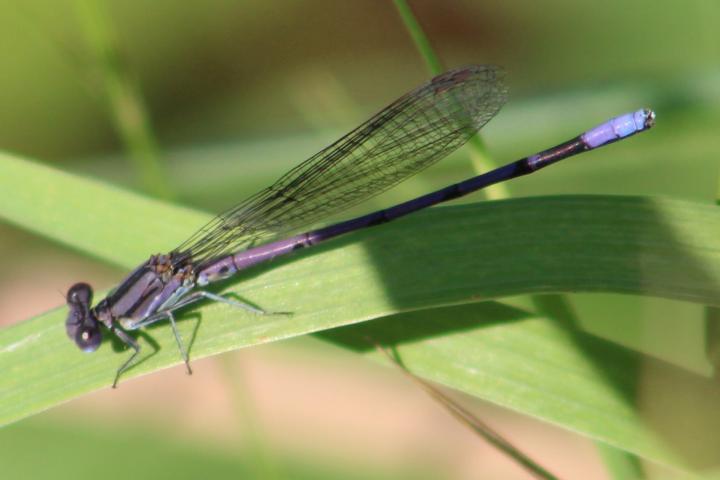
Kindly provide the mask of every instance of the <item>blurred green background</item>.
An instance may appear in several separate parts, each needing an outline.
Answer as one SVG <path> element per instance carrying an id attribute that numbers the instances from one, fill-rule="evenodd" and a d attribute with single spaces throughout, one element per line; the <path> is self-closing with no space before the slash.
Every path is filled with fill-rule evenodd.
<path id="1" fill-rule="evenodd" d="M 431 77 L 390 1 L 227 1 L 183 2 L 7 0 L 0 5 L 0 149 L 140 191 L 144 188 L 116 125 L 94 39 L 107 34 L 117 55 L 108 60 L 138 88 L 154 137 L 144 150 L 158 153 L 177 202 L 215 213 L 254 192 L 406 91 Z M 4 478 L 91 477 L 185 478 L 212 477 L 299 478 L 526 478 L 527 474 L 467 433 L 398 376 L 314 339 L 301 339 L 199 362 L 191 382 L 179 368 L 127 383 L 118 392 L 100 392 L 0 431 L 0 464 Z M 711 1 L 444 1 L 417 0 L 409 2 L 445 67 L 477 63 L 496 63 L 506 68 L 512 97 L 506 107 L 482 132 L 491 158 L 504 162 L 547 148 L 615 114 L 650 105 L 658 113 L 658 126 L 652 133 L 534 178 L 518 180 L 507 187 L 512 195 L 587 193 L 669 196 L 707 202 L 716 200 L 720 115 L 720 5 Z M 713 381 L 712 345 L 702 307 L 673 301 L 605 295 L 575 295 L 572 299 L 583 328 L 673 366 L 676 377 L 648 378 L 646 395 L 670 398 L 684 385 Z M 0 225 L 0 246 L 6 253 L 0 284 L 0 320 L 5 326 L 61 304 L 68 285 L 81 278 L 104 289 L 120 279 L 122 272 L 8 225 Z M 563 478 L 608 478 L 593 445 L 572 434 L 476 401 L 482 414 Z M 367 205 L 362 210 L 416 195 L 473 173 L 467 155 L 457 155 Z M 717 468 L 719 438 L 699 437 L 698 467 Z M 691 409 L 692 394 L 673 403 Z M 703 422 L 720 426 L 720 419 L 702 414 Z M 683 429 L 670 417 L 667 428 Z"/>

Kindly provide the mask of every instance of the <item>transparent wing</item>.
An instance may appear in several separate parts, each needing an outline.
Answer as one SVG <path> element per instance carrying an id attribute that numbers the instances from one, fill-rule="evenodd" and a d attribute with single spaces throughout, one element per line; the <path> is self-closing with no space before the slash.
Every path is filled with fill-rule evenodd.
<path id="1" fill-rule="evenodd" d="M 179 262 L 189 259 L 197 265 L 310 225 L 324 217 L 337 213 L 384 191 L 434 163 L 462 145 L 495 115 L 505 102 L 508 91 L 503 83 L 504 72 L 498 67 L 490 65 L 475 65 L 448 71 L 400 98 L 351 132 L 294 168 L 272 185 L 216 217 L 176 249 L 173 257 Z"/>

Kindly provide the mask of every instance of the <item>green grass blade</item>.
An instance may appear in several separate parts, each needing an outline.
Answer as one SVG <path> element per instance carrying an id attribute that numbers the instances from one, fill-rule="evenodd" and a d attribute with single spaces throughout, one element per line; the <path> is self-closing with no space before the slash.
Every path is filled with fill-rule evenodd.
<path id="1" fill-rule="evenodd" d="M 429 40 L 416 18 L 410 7 L 405 0 L 394 0 L 394 3 L 404 25 L 411 37 L 418 51 L 422 57 L 432 75 L 438 75 L 444 71 L 443 65 L 431 45 Z"/>
<path id="2" fill-rule="evenodd" d="M 638 406 L 641 380 L 638 374 L 643 357 L 639 354 L 586 333 L 536 316 L 526 311 L 496 302 L 486 302 L 402 314 L 321 333 L 320 337 L 387 362 L 368 342 L 367 337 L 394 348 L 403 364 L 413 373 L 516 411 L 522 412 L 654 462 L 676 469 L 691 470 L 694 464 L 682 451 L 695 449 L 696 435 L 680 440 L 682 433 L 663 432 Z M 716 432 L 709 423 L 710 435 Z M 508 441 L 518 440 L 509 435 Z"/>
<path id="3" fill-rule="evenodd" d="M 402 295 L 406 280 L 416 286 L 417 278 L 423 278 L 429 298 L 424 307 L 457 302 L 456 289 L 494 297 L 536 292 L 595 291 L 652 295 L 720 306 L 719 281 L 720 212 L 712 205 L 658 198 L 587 195 L 587 196 L 536 197 L 430 209 L 394 223 L 388 227 L 362 231 L 256 270 L 250 281 L 282 271 L 337 255 L 370 268 L 357 274 L 372 275 L 378 284 L 367 293 L 397 287 Z M 129 269 L 147 258 L 150 253 L 168 251 L 212 217 L 189 209 L 181 208 L 6 154 L 0 154 L 0 187 L 6 199 L 0 206 L 0 218 Z M 422 252 L 439 263 L 430 265 L 404 252 Z M 388 301 L 402 310 L 404 300 L 391 293 Z M 412 275 L 438 268 L 443 274 L 428 277 Z"/>
<path id="4" fill-rule="evenodd" d="M 0 186 L 4 199 L 0 208 L 0 217 L 19 226 L 119 266 L 128 267 L 147 258 L 149 253 L 168 250 L 184 239 L 193 228 L 201 226 L 209 217 L 203 214 L 140 195 L 97 181 L 89 180 L 37 163 L 31 162 L 0 152 Z"/>
<path id="5" fill-rule="evenodd" d="M 394 0 L 395 6 L 402 21 L 416 48 L 426 64 L 429 71 L 433 76 L 438 75 L 445 70 L 443 65 L 408 3 L 404 0 Z M 478 172 L 491 169 L 494 164 L 491 160 L 481 135 L 477 132 L 468 143 L 470 147 L 470 155 Z M 510 197 L 505 184 L 496 184 L 485 189 L 486 198 L 497 199 Z"/>
<path id="6" fill-rule="evenodd" d="M 720 305 L 720 212 L 714 206 L 684 201 L 636 197 L 568 196 L 530 198 L 431 209 L 379 228 L 363 231 L 253 270 L 224 286 L 267 309 L 294 312 L 293 317 L 256 317 L 213 303 L 180 320 L 181 333 L 191 344 L 191 357 L 195 359 L 229 350 L 405 312 L 529 293 L 587 291 L 616 292 L 681 299 L 709 305 Z M 414 347 L 415 354 L 400 350 L 414 372 L 508 407 L 543 418 L 656 461 L 680 464 L 650 440 L 623 392 L 608 387 L 603 375 L 578 374 L 574 368 L 593 352 L 593 344 L 568 342 L 564 329 L 554 330 L 549 322 L 505 322 L 501 312 L 484 316 L 485 322 L 470 333 L 452 322 L 463 317 L 449 309 L 440 323 L 446 327 L 429 332 L 412 318 L 423 318 L 423 313 L 407 314 L 409 333 L 433 338 Z M 170 249 L 210 217 L 7 155 L 0 155 L 0 189 L 5 193 L 0 216 L 17 225 L 131 269 L 151 253 Z M 107 342 L 92 357 L 81 353 L 66 338 L 63 325 L 64 307 L 0 331 L 0 424 L 10 423 L 109 384 L 127 352 L 119 353 Z M 157 351 L 122 380 L 180 363 L 168 325 L 158 325 L 140 336 L 146 355 Z M 603 350 L 597 355 L 604 369 L 621 372 L 628 366 Z M 578 391 L 590 403 L 583 409 L 567 397 L 579 376 L 588 380 Z M 518 331 L 513 348 L 494 350 L 486 343 Z M 564 361 L 537 362 L 537 351 L 560 356 Z M 510 382 L 497 380 L 515 371 L 532 373 Z M 591 413 L 596 401 L 603 405 L 601 419 Z M 445 354 L 437 355 L 436 341 L 445 344 Z M 568 372 L 552 370 L 553 365 L 570 365 Z M 374 322 L 386 326 L 390 335 L 395 322 Z M 541 332 L 542 345 L 531 343 Z M 488 357 L 477 356 L 489 350 L 495 353 Z"/>
<path id="7" fill-rule="evenodd" d="M 631 455 L 626 452 L 601 443 L 597 443 L 597 448 L 608 470 L 608 473 L 611 478 L 617 480 L 624 480 L 631 479 L 640 480 L 646 477 L 643 471 L 641 464 L 636 457 Z"/>
<path id="8" fill-rule="evenodd" d="M 395 0 L 395 5 L 404 24 L 406 29 L 413 40 L 418 51 L 425 61 L 430 71 L 435 75 L 441 73 L 442 65 L 430 42 L 415 16 L 412 10 L 405 0 Z M 532 301 L 540 306 L 539 311 L 552 319 L 561 320 L 569 319 L 576 323 L 569 303 L 562 295 L 531 296 Z M 474 135 L 469 143 L 471 158 L 477 172 L 491 169 L 494 164 L 490 160 L 486 147 L 479 133 Z M 506 184 L 496 184 L 485 190 L 486 198 L 494 200 L 506 199 L 510 197 Z M 516 457 L 517 462 L 524 465 L 527 459 Z M 541 471 L 540 476 L 544 475 Z"/>
<path id="9" fill-rule="evenodd" d="M 422 389 L 460 423 L 468 427 L 471 431 L 517 463 L 534 477 L 549 480 L 557 480 L 556 476 L 515 446 L 508 440 L 456 400 L 447 395 L 430 383 L 412 373 L 399 359 L 395 350 L 391 351 L 385 347 L 375 342 L 370 336 L 368 340 L 372 342 L 381 353 L 404 374 Z"/>
<path id="10" fill-rule="evenodd" d="M 92 53 L 93 67 L 104 84 L 104 88 L 113 122 L 129 154 L 130 159 L 145 191 L 159 198 L 170 199 L 174 197 L 167 175 L 160 161 L 159 149 L 151 126 L 150 115 L 145 106 L 140 89 L 128 68 L 112 29 L 110 16 L 104 11 L 103 6 L 99 0 L 75 0 L 75 8 L 79 22 L 85 34 L 86 41 Z"/>

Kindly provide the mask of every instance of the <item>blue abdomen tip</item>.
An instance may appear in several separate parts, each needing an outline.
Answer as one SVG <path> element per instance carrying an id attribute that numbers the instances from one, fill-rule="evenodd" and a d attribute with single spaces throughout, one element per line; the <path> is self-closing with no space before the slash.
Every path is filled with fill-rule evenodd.
<path id="1" fill-rule="evenodd" d="M 587 144 L 589 148 L 596 148 L 642 131 L 652 127 L 655 122 L 655 113 L 649 109 L 642 109 L 635 112 L 622 115 L 614 118 L 588 131 L 581 136 L 582 140 Z"/>

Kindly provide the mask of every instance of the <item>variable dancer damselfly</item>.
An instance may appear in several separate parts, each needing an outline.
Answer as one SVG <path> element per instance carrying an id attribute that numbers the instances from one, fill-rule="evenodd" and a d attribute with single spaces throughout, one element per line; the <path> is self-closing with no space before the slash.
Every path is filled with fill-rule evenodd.
<path id="1" fill-rule="evenodd" d="M 263 310 L 202 289 L 210 284 L 226 279 L 249 267 L 358 229 L 378 225 L 431 206 L 457 198 L 490 185 L 531 173 L 563 159 L 616 141 L 653 127 L 655 115 L 651 110 L 643 109 L 614 118 L 562 144 L 458 183 L 392 207 L 322 228 L 279 239 L 384 191 L 439 160 L 462 145 L 493 117 L 505 102 L 507 93 L 502 70 L 495 66 L 483 65 L 455 69 L 442 74 L 400 98 L 348 134 L 293 169 L 272 185 L 218 216 L 170 253 L 154 255 L 134 270 L 108 296 L 91 308 L 93 290 L 87 283 L 76 283 L 66 293 L 69 312 L 66 322 L 67 334 L 81 350 L 94 352 L 102 341 L 101 325 L 134 351 L 117 371 L 112 387 L 140 353 L 140 344 L 126 332 L 164 320 L 169 321 L 187 370 L 191 374 L 187 351 L 177 330 L 174 312 L 204 299 L 221 302 L 264 315 Z"/>

